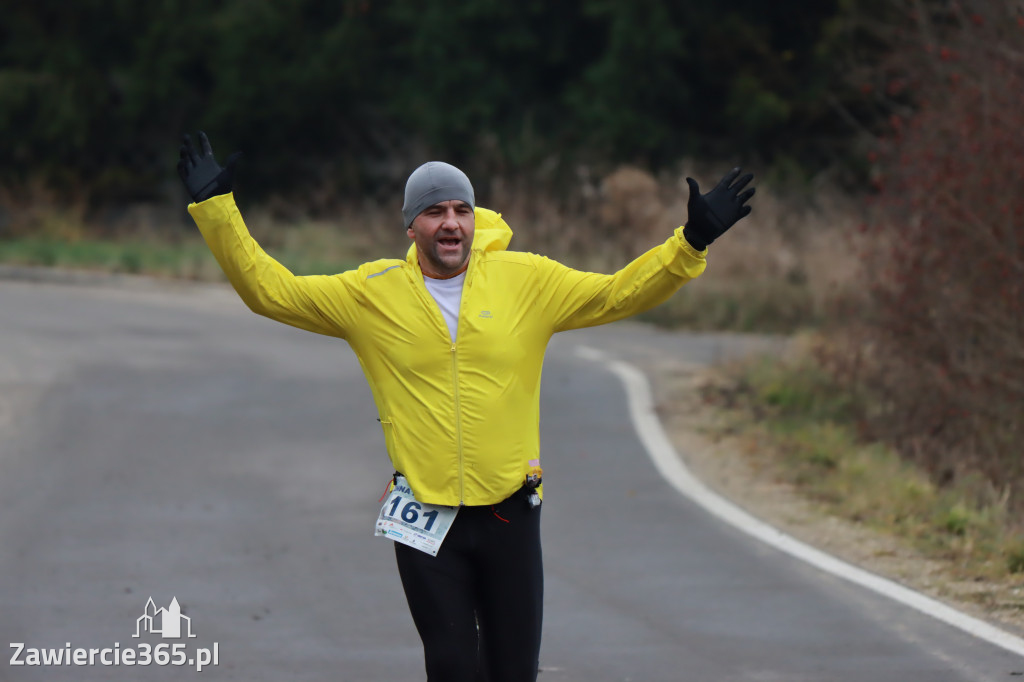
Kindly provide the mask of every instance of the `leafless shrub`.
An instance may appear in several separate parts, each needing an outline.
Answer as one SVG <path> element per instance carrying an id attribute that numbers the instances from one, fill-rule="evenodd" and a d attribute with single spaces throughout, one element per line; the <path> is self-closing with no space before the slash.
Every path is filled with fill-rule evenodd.
<path id="1" fill-rule="evenodd" d="M 883 70 L 886 92 L 902 96 L 912 107 L 892 113 L 890 134 L 880 142 L 877 159 L 877 195 L 865 226 L 861 258 L 867 277 L 870 314 L 841 331 L 856 347 L 841 367 L 851 379 L 868 383 L 881 398 L 866 425 L 871 432 L 899 445 L 904 454 L 933 471 L 940 482 L 972 473 L 980 473 L 999 489 L 1012 490 L 1011 504 L 1023 509 L 1024 379 L 1024 194 L 1021 190 L 1024 138 L 1024 20 L 1018 3 L 1005 0 L 966 0 L 956 3 L 920 0 L 903 3 L 907 25 Z"/>

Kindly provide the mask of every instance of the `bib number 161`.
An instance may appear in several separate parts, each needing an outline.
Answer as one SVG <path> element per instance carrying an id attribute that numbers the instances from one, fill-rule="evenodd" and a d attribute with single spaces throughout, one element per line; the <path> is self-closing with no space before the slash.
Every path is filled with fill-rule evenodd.
<path id="1" fill-rule="evenodd" d="M 376 534 L 429 553 L 436 555 L 458 511 L 458 507 L 449 507 L 427 504 L 417 500 L 406 479 L 398 474 L 389 495 L 381 508 L 376 524 Z"/>
<path id="2" fill-rule="evenodd" d="M 408 525 L 420 528 L 426 532 L 431 532 L 440 512 L 436 509 L 424 512 L 422 504 L 413 499 L 409 499 L 396 495 L 390 501 L 389 508 L 386 512 L 386 516 L 392 518 L 399 518 Z"/>

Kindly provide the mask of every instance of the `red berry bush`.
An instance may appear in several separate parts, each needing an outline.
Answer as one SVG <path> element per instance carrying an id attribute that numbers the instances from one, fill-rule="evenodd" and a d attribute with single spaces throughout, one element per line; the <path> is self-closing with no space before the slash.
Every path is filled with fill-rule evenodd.
<path id="1" fill-rule="evenodd" d="M 897 32 L 890 58 L 878 71 L 887 81 L 875 89 L 891 99 L 889 131 L 873 158 L 876 171 L 875 191 L 862 250 L 868 311 L 856 324 L 862 360 L 857 372 L 880 398 L 865 421 L 872 433 L 897 444 L 905 454 L 931 469 L 940 481 L 973 473 L 1010 498 L 1013 506 L 1024 510 L 1024 320 L 1024 22 L 1019 3 L 1006 0 L 970 0 L 958 3 L 917 1 L 904 3 L 906 24 Z"/>

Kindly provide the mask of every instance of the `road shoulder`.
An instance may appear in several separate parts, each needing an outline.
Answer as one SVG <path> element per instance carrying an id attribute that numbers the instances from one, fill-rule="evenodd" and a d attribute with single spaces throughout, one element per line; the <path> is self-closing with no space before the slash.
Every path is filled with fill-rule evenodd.
<path id="1" fill-rule="evenodd" d="M 667 434 L 688 468 L 711 489 L 756 517 L 803 542 L 852 564 L 906 586 L 1017 635 L 1024 635 L 1024 589 L 1018 583 L 998 584 L 980 580 L 967 582 L 957 579 L 949 561 L 928 557 L 899 537 L 827 513 L 789 484 L 778 480 L 758 454 L 758 444 L 740 435 L 722 436 L 709 428 L 716 418 L 715 411 L 701 400 L 702 387 L 714 379 L 715 367 L 679 364 L 671 361 L 637 363 L 651 382 L 657 410 Z"/>

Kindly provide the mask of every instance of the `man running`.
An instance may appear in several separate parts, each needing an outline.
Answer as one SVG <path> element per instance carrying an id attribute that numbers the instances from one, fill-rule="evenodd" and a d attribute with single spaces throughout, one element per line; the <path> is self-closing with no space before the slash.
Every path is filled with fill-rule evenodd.
<path id="1" fill-rule="evenodd" d="M 537 680 L 542 618 L 543 580 L 540 534 L 539 392 L 546 343 L 556 332 L 608 323 L 646 310 L 668 299 L 678 288 L 704 271 L 707 246 L 747 214 L 754 188 L 743 190 L 753 177 L 734 169 L 710 192 L 701 196 L 696 182 L 689 178 L 688 221 L 666 240 L 612 275 L 577 271 L 540 255 L 506 250 L 513 233 L 498 213 L 477 206 L 472 185 L 463 171 L 441 161 L 423 164 L 408 177 L 402 213 L 411 245 L 405 260 L 383 259 L 331 276 L 296 276 L 264 252 L 248 232 L 231 193 L 236 154 L 221 168 L 204 133 L 200 133 L 198 151 L 186 135 L 177 168 L 193 200 L 188 209 L 233 287 L 252 311 L 289 325 L 347 340 L 361 363 L 376 404 L 395 478 L 377 522 L 378 533 L 395 541 L 398 568 L 412 616 L 423 643 L 428 682 L 526 682 Z"/>

